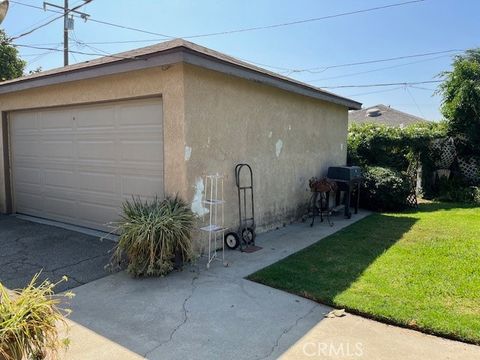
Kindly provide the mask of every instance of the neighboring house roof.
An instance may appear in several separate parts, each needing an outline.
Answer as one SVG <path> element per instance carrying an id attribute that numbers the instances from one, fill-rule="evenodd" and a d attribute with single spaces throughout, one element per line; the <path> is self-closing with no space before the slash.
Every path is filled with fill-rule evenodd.
<path id="1" fill-rule="evenodd" d="M 427 120 L 392 108 L 382 104 L 377 105 L 359 110 L 349 112 L 349 123 L 367 123 L 382 124 L 394 127 L 401 127 L 420 122 L 427 122 Z"/>
<path id="2" fill-rule="evenodd" d="M 262 83 L 303 95 L 345 106 L 351 109 L 361 109 L 361 103 L 281 75 L 272 72 L 218 52 L 181 39 L 176 39 L 162 43 L 88 61 L 60 68 L 49 70 L 0 83 L 0 94 L 66 82 L 80 80 L 130 71 L 183 62 Z"/>

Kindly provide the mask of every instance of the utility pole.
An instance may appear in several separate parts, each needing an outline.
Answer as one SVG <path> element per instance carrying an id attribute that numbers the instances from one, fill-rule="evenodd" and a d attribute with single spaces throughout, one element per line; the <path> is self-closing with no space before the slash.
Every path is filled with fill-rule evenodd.
<path id="1" fill-rule="evenodd" d="M 64 54 L 64 66 L 70 65 L 69 64 L 69 47 L 68 30 L 68 12 L 69 4 L 68 0 L 65 0 L 64 3 Z"/>
<path id="2" fill-rule="evenodd" d="M 42 3 L 45 11 L 48 5 L 49 6 L 57 8 L 63 10 L 64 14 L 64 27 L 63 32 L 64 38 L 63 42 L 64 56 L 64 66 L 69 65 L 69 30 L 74 30 L 74 19 L 73 14 L 74 14 L 78 14 L 82 19 L 86 21 L 90 15 L 76 10 L 87 3 L 91 2 L 93 0 L 83 0 L 85 4 L 82 4 L 72 9 L 69 9 L 69 0 L 64 0 L 64 6 L 61 6 L 54 4 L 46 2 Z M 69 14 L 72 14 L 70 17 L 69 18 Z"/>

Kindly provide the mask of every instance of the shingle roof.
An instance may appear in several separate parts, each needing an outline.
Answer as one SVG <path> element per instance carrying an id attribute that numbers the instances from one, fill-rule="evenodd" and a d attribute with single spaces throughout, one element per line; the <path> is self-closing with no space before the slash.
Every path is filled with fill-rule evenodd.
<path id="1" fill-rule="evenodd" d="M 267 70 L 227 55 L 181 39 L 175 39 L 161 43 L 80 63 L 37 73 L 11 80 L 0 82 L 0 94 L 22 90 L 31 87 L 45 86 L 54 83 L 58 83 L 82 79 L 82 75 L 89 71 L 95 70 L 95 75 L 91 74 L 90 77 L 99 76 L 102 68 L 112 67 L 110 73 L 119 72 L 119 66 L 113 70 L 114 65 L 124 65 L 123 71 L 129 71 L 136 69 L 157 66 L 161 62 L 153 60 L 182 50 L 180 57 L 164 61 L 181 61 L 201 66 L 200 58 L 212 60 L 220 64 L 218 68 L 210 67 L 216 70 L 276 86 L 286 90 L 299 93 L 346 106 L 350 109 L 361 109 L 361 103 L 335 94 Z M 243 73 L 226 70 L 225 64 L 231 68 L 240 69 Z M 188 55 L 195 55 L 195 59 Z"/>
<path id="2" fill-rule="evenodd" d="M 427 120 L 392 108 L 382 104 L 377 105 L 359 110 L 349 112 L 349 123 L 368 123 L 383 124 L 394 127 L 406 126 L 412 124 L 422 122 L 426 122 Z M 376 116 L 369 116 L 369 112 L 380 114 Z M 378 113 L 375 109 L 379 109 Z"/>

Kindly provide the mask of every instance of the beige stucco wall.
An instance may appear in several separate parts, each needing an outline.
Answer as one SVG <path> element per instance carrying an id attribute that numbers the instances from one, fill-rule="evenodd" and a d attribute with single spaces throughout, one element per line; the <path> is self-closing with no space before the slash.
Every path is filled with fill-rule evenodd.
<path id="1" fill-rule="evenodd" d="M 308 180 L 314 176 L 325 176 L 327 168 L 332 165 L 344 165 L 346 161 L 346 147 L 348 111 L 345 107 L 287 92 L 279 89 L 200 68 L 185 65 L 185 123 L 186 171 L 189 201 L 195 200 L 202 187 L 201 175 L 217 173 L 226 174 L 225 190 L 227 225 L 234 226 L 238 225 L 237 195 L 234 183 L 234 166 L 240 162 L 247 162 L 253 167 L 255 180 L 256 220 L 260 231 L 282 225 L 301 216 L 309 197 Z M 196 203 L 194 207 L 199 210 L 201 204 Z"/>
<path id="2" fill-rule="evenodd" d="M 252 165 L 255 179 L 256 220 L 260 231 L 283 225 L 300 216 L 309 197 L 308 181 L 311 176 L 324 176 L 328 166 L 345 164 L 348 111 L 345 107 L 291 93 L 268 86 L 189 65 L 178 64 L 174 66 L 144 70 L 34 89 L 0 96 L 0 111 L 79 104 L 147 96 L 162 96 L 164 117 L 165 194 L 178 193 L 193 204 L 195 211 L 201 210 L 202 175 L 216 173 L 225 174 L 226 219 L 227 225 L 234 227 L 238 224 L 238 205 L 233 173 L 235 165 L 240 162 L 246 162 Z M 4 173 L 0 170 L 0 211 L 5 211 Z M 0 169 L 3 169 L 3 153 L 0 157 Z"/>
<path id="3" fill-rule="evenodd" d="M 174 66 L 150 69 L 86 80 L 60 84 L 8 94 L 0 95 L 0 112 L 22 109 L 90 103 L 149 96 L 163 96 L 164 140 L 165 148 L 164 153 L 165 193 L 178 193 L 185 196 L 186 186 L 185 165 L 182 160 L 184 151 L 183 142 L 184 124 L 184 108 L 183 65 L 179 64 Z M 5 213 L 5 182 L 3 168 L 3 150 L 0 150 L 0 170 L 0 211 Z M 3 149 L 2 136 L 0 136 L 0 149 Z"/>

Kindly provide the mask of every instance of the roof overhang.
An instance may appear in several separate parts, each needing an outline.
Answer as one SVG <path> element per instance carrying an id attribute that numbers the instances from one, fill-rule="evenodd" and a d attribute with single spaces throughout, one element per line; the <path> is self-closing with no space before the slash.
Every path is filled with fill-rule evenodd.
<path id="1" fill-rule="evenodd" d="M 0 83 L 0 95 L 30 89 L 95 78 L 134 71 L 179 63 L 185 63 L 271 86 L 287 91 L 344 106 L 352 110 L 361 109 L 361 103 L 326 91 L 312 86 L 251 65 L 238 60 L 191 43 L 181 41 L 178 46 L 167 47 L 159 51 L 142 54 L 131 58 L 117 56 L 117 60 L 99 61 L 94 60 L 89 63 L 83 63 L 79 66 L 73 65 L 68 67 L 24 77 Z M 188 46 L 184 44 L 191 44 L 196 46 Z"/>

